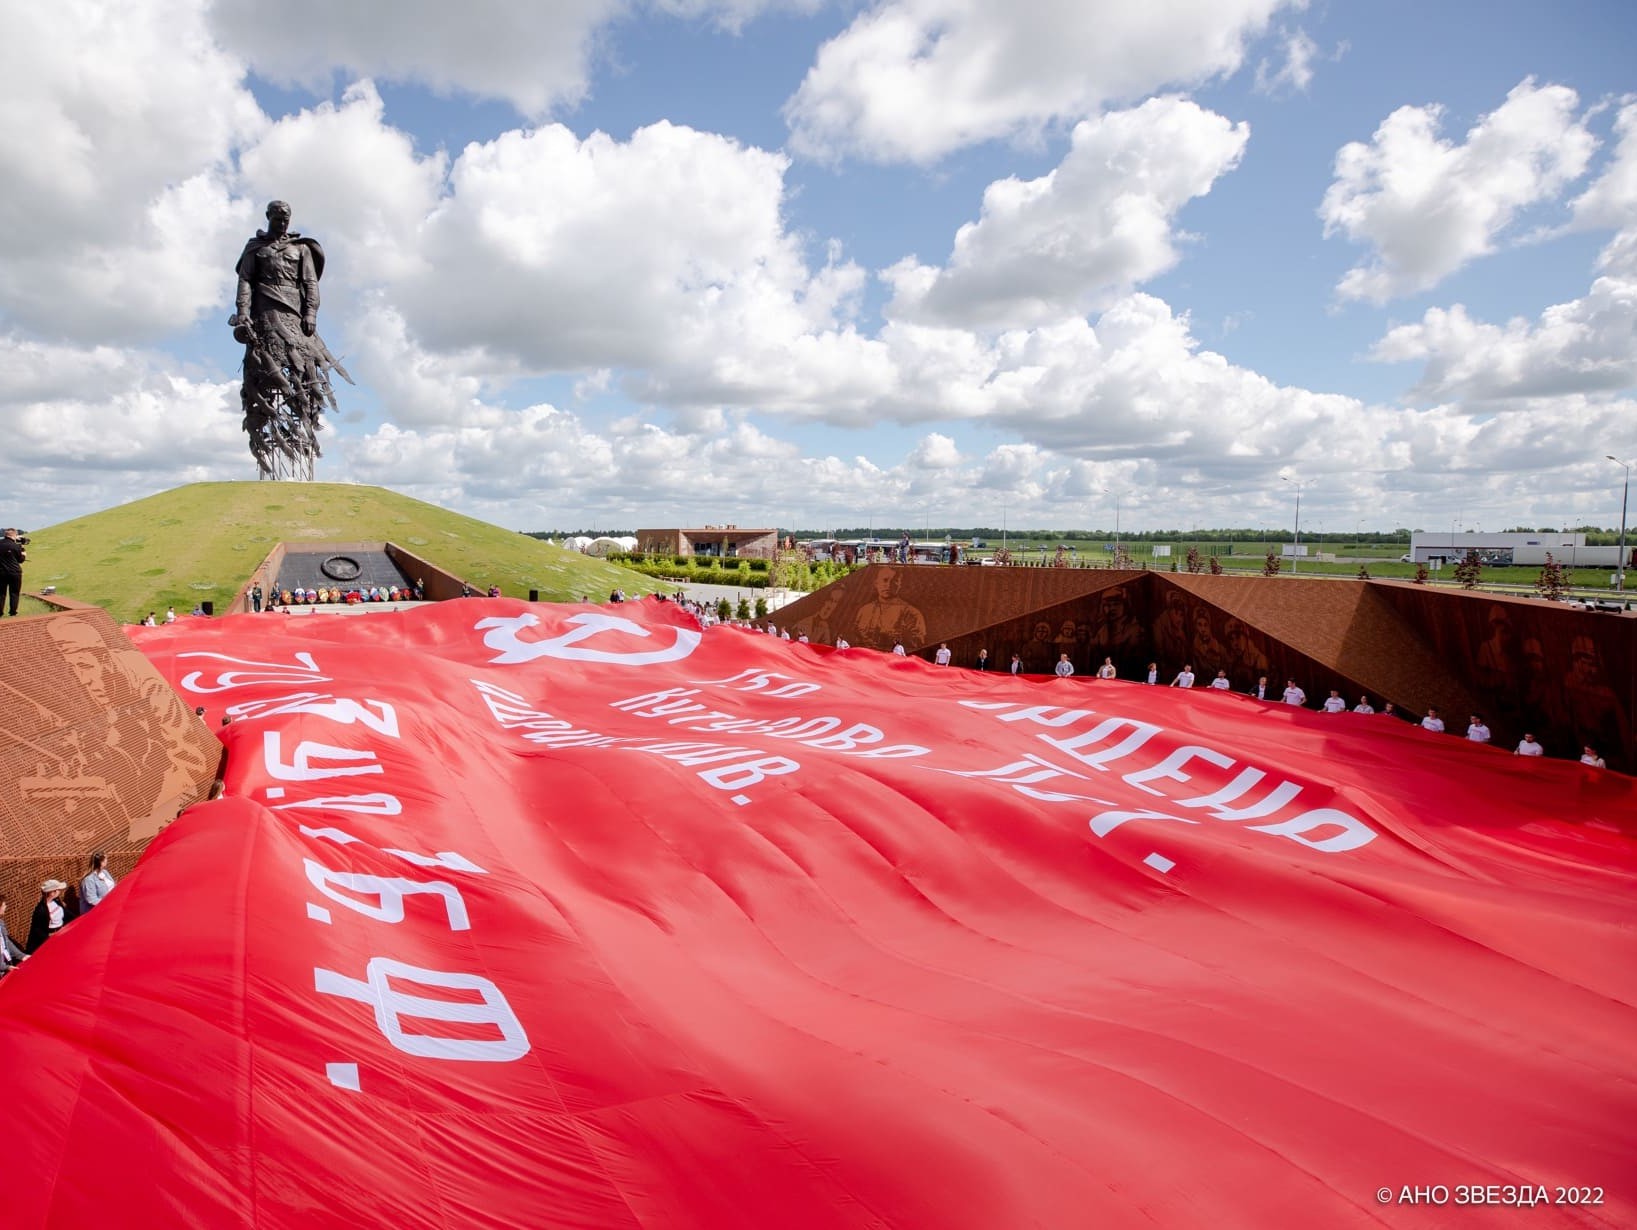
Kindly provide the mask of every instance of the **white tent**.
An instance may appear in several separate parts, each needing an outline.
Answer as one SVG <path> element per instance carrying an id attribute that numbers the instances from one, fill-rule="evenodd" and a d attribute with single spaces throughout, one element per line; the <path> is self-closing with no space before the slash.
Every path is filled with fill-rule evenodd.
<path id="1" fill-rule="evenodd" d="M 627 552 L 636 550 L 637 541 L 634 537 L 628 536 L 615 537 L 609 536 L 602 536 L 592 540 L 583 550 L 588 554 L 601 557 L 613 552 Z"/>

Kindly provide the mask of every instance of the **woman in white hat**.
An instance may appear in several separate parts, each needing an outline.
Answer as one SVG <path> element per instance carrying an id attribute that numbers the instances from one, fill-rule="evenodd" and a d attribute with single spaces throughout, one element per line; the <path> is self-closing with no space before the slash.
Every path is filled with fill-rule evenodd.
<path id="1" fill-rule="evenodd" d="M 30 954 L 37 952 L 50 937 L 58 933 L 67 920 L 61 897 L 67 886 L 65 882 L 53 878 L 45 880 L 41 886 L 41 897 L 33 912 L 27 947 Z"/>

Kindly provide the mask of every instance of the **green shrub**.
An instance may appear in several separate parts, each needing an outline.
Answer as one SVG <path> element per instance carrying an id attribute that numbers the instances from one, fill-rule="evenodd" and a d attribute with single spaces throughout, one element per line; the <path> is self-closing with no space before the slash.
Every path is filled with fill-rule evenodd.
<path id="1" fill-rule="evenodd" d="M 764 559 L 757 559 L 753 558 L 748 561 L 749 569 L 752 573 L 766 573 L 769 568 L 769 561 Z"/>

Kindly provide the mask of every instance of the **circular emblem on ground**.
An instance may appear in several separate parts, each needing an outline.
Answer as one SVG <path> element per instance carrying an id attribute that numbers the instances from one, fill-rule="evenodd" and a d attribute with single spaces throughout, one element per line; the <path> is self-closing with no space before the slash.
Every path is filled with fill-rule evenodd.
<path id="1" fill-rule="evenodd" d="M 358 578 L 362 570 L 357 560 L 346 556 L 338 555 L 324 560 L 319 569 L 322 573 L 332 579 L 339 581 L 350 581 Z"/>

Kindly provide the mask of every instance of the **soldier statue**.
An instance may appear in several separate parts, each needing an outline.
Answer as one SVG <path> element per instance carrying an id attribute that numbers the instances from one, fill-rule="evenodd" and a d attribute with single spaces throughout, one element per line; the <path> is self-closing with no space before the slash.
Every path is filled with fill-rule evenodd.
<path id="1" fill-rule="evenodd" d="M 261 479 L 312 479 L 314 459 L 322 453 L 317 440 L 323 410 L 337 408 L 329 377 L 332 370 L 351 383 L 351 377 L 332 355 L 316 331 L 320 281 L 326 260 L 319 242 L 290 230 L 291 208 L 283 201 L 272 201 L 266 208 L 267 228 L 248 241 L 238 261 L 236 312 L 229 320 L 235 338 L 246 345 L 241 392 L 244 426 Z"/>

